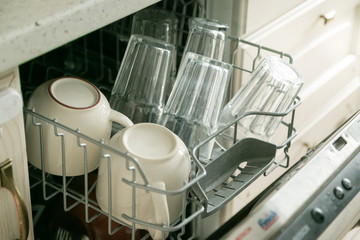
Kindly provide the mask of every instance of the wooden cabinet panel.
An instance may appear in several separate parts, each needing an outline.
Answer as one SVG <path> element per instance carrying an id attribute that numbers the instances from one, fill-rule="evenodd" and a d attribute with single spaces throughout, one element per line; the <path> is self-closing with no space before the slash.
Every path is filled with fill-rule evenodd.
<path id="1" fill-rule="evenodd" d="M 294 141 L 290 149 L 290 154 L 293 160 L 297 160 L 301 157 L 310 149 L 314 147 L 334 130 L 338 127 L 359 109 L 359 104 L 360 80 L 358 77 L 354 79 L 341 90 L 338 91 L 337 95 L 330 99 L 327 104 L 322 106 L 322 114 L 320 114 L 315 118 L 312 119 L 312 123 L 307 126 L 301 130 L 298 137 Z"/>
<path id="2" fill-rule="evenodd" d="M 304 129 L 312 123 L 313 119 L 322 114 L 323 114 L 323 107 L 327 105 L 331 99 L 336 98 L 340 91 L 353 81 L 357 79 L 358 75 L 357 66 L 358 62 L 356 57 L 353 55 L 349 55 L 341 60 L 339 63 L 331 68 L 321 76 L 313 81 L 301 94 L 303 100 L 302 104 L 298 108 L 296 114 L 296 126 L 299 130 Z"/>
<path id="3" fill-rule="evenodd" d="M 318 116 L 318 118 L 312 120 L 312 124 L 307 126 L 307 128 L 301 129 L 298 137 L 295 138 L 290 149 L 291 160 L 290 165 L 291 166 L 301 158 L 311 147 L 315 147 L 319 143 L 332 132 L 328 129 L 336 129 L 345 120 L 343 116 L 352 115 L 357 110 L 358 104 L 354 104 L 359 102 L 360 83 L 359 79 L 355 79 L 347 85 L 343 91 L 338 93 L 343 97 L 336 97 L 329 102 L 323 109 L 323 114 Z M 240 211 L 244 207 L 253 199 L 257 196 L 275 181 L 281 174 L 285 173 L 288 169 L 278 167 L 269 176 L 261 176 L 247 188 L 243 191 L 228 205 L 229 207 L 226 212 L 223 212 L 225 219 L 232 215 L 232 213 Z"/>
<path id="4" fill-rule="evenodd" d="M 308 1 L 280 18 L 278 24 L 271 23 L 248 37 L 247 40 L 288 53 L 293 56 L 294 66 L 303 75 L 304 85 L 299 94 L 303 102 L 296 111 L 295 126 L 300 133 L 296 140 L 300 138 L 299 142 L 294 141 L 291 148 L 296 148 L 298 143 L 302 154 L 306 153 L 307 148 L 314 145 L 337 127 L 359 108 L 360 104 L 353 91 L 358 88 L 357 83 L 359 74 L 359 58 L 354 47 L 354 43 L 359 43 L 358 34 L 359 30 L 357 6 L 360 4 L 359 0 L 348 1 L 346 5 L 339 0 L 320 0 L 316 1 Z M 347 94 L 352 95 L 343 106 L 343 109 L 338 108 L 338 115 L 333 119 L 330 114 L 338 103 Z M 249 48 L 244 50 L 242 59 L 247 69 L 252 62 L 247 61 L 257 54 Z M 334 10 L 336 13 L 335 18 L 326 23 L 320 16 Z M 300 139 L 310 127 L 312 132 L 313 139 Z M 244 81 L 249 77 L 243 74 L 239 82 Z M 320 128 L 313 128 L 313 124 L 319 124 Z M 323 123 L 317 123 L 321 117 Z M 299 153 L 293 157 L 298 158 Z"/>
<path id="5" fill-rule="evenodd" d="M 30 193 L 28 170 L 25 139 L 23 115 L 22 110 L 17 115 L 17 116 L 7 122 L 0 124 L 0 163 L 1 163 L 10 158 L 12 161 L 13 176 L 15 184 L 23 198 L 27 207 L 29 220 L 29 227 L 30 231 L 28 239 L 33 239 L 33 231 L 31 210 Z M 0 210 L 0 217 L 6 217 L 8 221 L 14 220 L 14 216 L 17 220 L 17 213 L 12 205 L 10 196 L 7 191 L 2 191 L 0 198 L 1 207 Z M 20 85 L 18 69 L 16 68 L 4 74 L 0 75 L 0 89 L 6 87 L 11 87 L 20 92 Z M 1 229 L 6 226 L 0 225 L 0 239 L 4 239 L 6 238 L 1 236 L 10 236 L 8 235 L 1 235 L 6 233 L 4 231 L 12 231 L 15 229 Z M 11 215 L 11 213 L 15 214 Z"/>
<path id="6" fill-rule="evenodd" d="M 314 147 L 360 108 L 359 39 L 359 0 L 350 0 L 345 3 L 339 0 L 312 0 L 307 1 L 251 34 L 245 37 L 245 40 L 288 53 L 293 57 L 294 65 L 304 77 L 304 85 L 299 95 L 303 101 L 296 111 L 295 118 L 295 126 L 299 133 L 297 137 L 293 140 L 290 149 L 290 166 L 300 159 L 310 148 Z M 233 208 L 223 215 L 228 216 L 242 208 L 283 173 L 288 169 L 278 168 L 268 176 L 260 178 L 235 198 L 230 206 Z M 243 65 L 247 69 L 251 69 L 252 60 L 258 53 L 251 48 L 243 48 L 244 51 L 240 51 L 237 60 L 239 65 Z M 235 91 L 248 79 L 249 74 L 240 74 L 239 79 L 235 79 L 235 83 L 233 87 Z M 272 138 L 272 142 L 280 144 L 283 140 L 284 130 L 280 128 L 276 135 Z M 336 10 L 336 17 L 325 24 L 324 20 L 321 15 Z M 284 155 L 278 154 L 276 159 L 281 159 Z M 268 53 L 263 51 L 260 59 Z M 273 7 L 269 7 L 268 11 L 272 11 Z"/>
<path id="7" fill-rule="evenodd" d="M 355 8 L 359 4 L 359 0 L 350 0 L 344 5 L 342 1 L 336 0 L 316 0 L 318 1 L 309 0 L 302 4 L 273 21 L 257 31 L 246 37 L 246 39 L 277 49 L 287 51 L 293 54 L 296 49 L 302 49 L 307 45 L 311 44 L 317 36 L 324 36 L 328 32 L 347 21 L 346 19 L 354 20 Z M 336 13 L 333 19 L 325 24 L 324 20 L 321 16 L 329 13 L 333 11 Z"/>
<path id="8" fill-rule="evenodd" d="M 270 0 L 266 1 L 260 0 L 247 0 L 247 8 L 246 30 L 246 34 L 252 33 L 267 24 L 296 7 L 298 5 L 306 0 L 294 0 L 290 1 L 286 0 Z"/>

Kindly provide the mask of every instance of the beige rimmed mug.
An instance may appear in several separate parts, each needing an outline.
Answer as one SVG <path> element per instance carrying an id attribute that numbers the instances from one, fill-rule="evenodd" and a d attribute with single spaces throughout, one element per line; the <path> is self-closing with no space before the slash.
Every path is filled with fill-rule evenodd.
<path id="1" fill-rule="evenodd" d="M 179 191 L 188 181 L 191 168 L 191 162 L 189 153 L 185 145 L 180 138 L 166 128 L 160 125 L 152 123 L 139 123 L 122 130 L 113 136 L 110 140 L 108 145 L 124 153 L 128 153 L 139 165 L 123 156 L 110 152 L 110 164 L 108 158 L 103 158 L 100 162 L 96 192 L 97 200 L 101 209 L 107 213 L 109 210 L 109 186 L 111 185 L 111 214 L 120 220 L 130 224 L 132 223 L 125 218 L 124 219 L 123 214 L 148 223 L 168 226 L 179 218 L 182 213 L 186 191 Z M 136 228 L 148 230 L 153 239 L 162 239 L 162 231 L 144 225 L 136 224 Z M 149 191 L 139 188 L 133 189 L 131 185 L 123 180 L 134 181 L 139 184 L 145 184 L 148 179 L 148 186 L 163 191 L 162 193 L 153 191 Z M 175 191 L 175 194 L 166 194 L 170 191 Z M 146 177 L 146 179 L 141 176 L 141 170 Z M 109 173 L 111 173 L 111 184 L 109 181 Z M 135 216 L 133 216 L 133 209 L 135 209 Z M 136 179 L 133 179 L 134 172 Z"/>
<path id="2" fill-rule="evenodd" d="M 35 112 L 50 119 L 56 119 L 56 122 L 81 133 L 89 137 L 99 141 L 103 139 L 107 142 L 110 137 L 112 122 L 116 122 L 125 127 L 133 125 L 133 123 L 124 115 L 111 109 L 109 104 L 106 98 L 95 85 L 85 80 L 71 77 L 63 77 L 45 82 L 35 89 L 28 102 L 27 109 L 35 109 Z M 26 120 L 26 132 L 28 161 L 37 168 L 42 169 L 42 158 L 46 172 L 54 175 L 77 176 L 94 170 L 99 166 L 100 151 L 100 147 L 92 143 L 80 138 L 66 130 L 28 114 Z"/>

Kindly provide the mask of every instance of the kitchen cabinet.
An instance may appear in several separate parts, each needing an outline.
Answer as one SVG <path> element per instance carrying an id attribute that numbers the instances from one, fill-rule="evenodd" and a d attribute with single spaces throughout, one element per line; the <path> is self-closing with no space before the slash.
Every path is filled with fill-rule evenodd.
<path id="1" fill-rule="evenodd" d="M 240 25 L 236 31 L 233 27 L 232 31 L 242 34 L 244 39 L 270 48 L 277 49 L 289 54 L 293 57 L 293 63 L 296 69 L 303 75 L 304 85 L 299 95 L 302 100 L 301 105 L 296 109 L 295 118 L 295 127 L 300 134 L 292 141 L 290 152 L 290 166 L 300 159 L 308 150 L 314 147 L 329 134 L 338 127 L 360 107 L 360 100 L 359 41 L 359 23 L 360 19 L 359 10 L 360 1 L 356 0 L 349 1 L 345 4 L 338 0 L 320 0 L 316 1 L 300 1 L 272 20 L 261 14 L 251 14 L 251 6 L 246 10 L 246 27 Z M 222 216 L 224 220 L 241 209 L 272 183 L 278 177 L 287 170 L 283 168 L 278 168 L 268 176 L 260 178 L 236 197 Z M 248 69 L 257 53 L 253 48 L 244 47 L 236 60 Z M 234 93 L 242 85 L 250 74 L 244 73 L 234 81 Z M 272 138 L 273 142 L 280 143 L 283 132 L 279 129 L 278 133 Z M 278 5 L 268 5 L 267 12 L 277 11 Z M 267 22 L 258 28 L 247 24 L 254 22 Z M 260 54 L 259 59 L 263 58 L 267 52 Z"/>
<path id="2" fill-rule="evenodd" d="M 16 186 L 23 200 L 26 204 L 26 207 L 29 218 L 29 239 L 32 239 L 33 233 L 31 215 L 30 193 L 28 169 L 27 162 L 25 136 L 22 109 L 18 109 L 16 116 L 0 125 L 0 165 L 6 161 L 11 159 L 12 167 L 12 172 L 15 186 Z M 19 238 L 19 223 L 17 209 L 14 203 L 14 199 L 10 193 L 7 190 L 0 188 L 1 192 L 0 197 L 0 201 L 2 206 L 0 209 L 0 239 Z M 19 73 L 17 68 L 13 68 L 12 70 L 6 72 L 0 73 L 0 89 L 12 88 L 19 92 L 20 88 Z M 0 182 L 4 180 L 1 175 Z M 27 220 L 19 219 L 23 221 Z"/>
<path id="3" fill-rule="evenodd" d="M 293 0 L 295 1 L 277 0 L 264 1 L 258 0 L 253 0 L 251 1 L 242 1 L 245 3 L 239 3 L 246 6 L 246 20 L 243 26 L 245 29 L 242 30 L 244 34 L 250 34 L 264 27 L 269 23 L 281 16 L 292 10 L 297 6 L 306 1 L 304 0 Z"/>
<path id="4" fill-rule="evenodd" d="M 299 95 L 303 100 L 296 113 L 296 126 L 300 134 L 291 146 L 292 158 L 297 159 L 304 155 L 308 149 L 312 147 L 349 117 L 359 108 L 359 99 L 350 99 L 353 92 L 357 90 L 360 82 L 358 65 L 359 61 L 358 48 L 358 41 L 359 18 L 358 11 L 359 1 L 350 1 L 345 5 L 336 0 L 308 1 L 256 32 L 245 38 L 270 47 L 282 50 L 293 55 L 293 64 L 303 76 L 304 85 Z M 339 105 L 340 111 L 334 119 L 327 116 Z M 334 18 L 326 22 L 321 16 L 326 15 L 334 11 Z M 304 146 L 302 151 L 295 151 L 298 145 Z M 312 127 L 321 122 L 322 128 Z"/>

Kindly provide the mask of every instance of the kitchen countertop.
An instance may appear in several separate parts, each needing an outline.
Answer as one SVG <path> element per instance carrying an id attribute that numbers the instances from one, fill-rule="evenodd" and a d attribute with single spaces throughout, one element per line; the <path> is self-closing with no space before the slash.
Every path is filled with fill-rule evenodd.
<path id="1" fill-rule="evenodd" d="M 160 0 L 55 0 L 2 0 L 0 6 L 0 73 L 17 66 L 79 37 L 102 27 L 137 11 L 154 3 Z"/>

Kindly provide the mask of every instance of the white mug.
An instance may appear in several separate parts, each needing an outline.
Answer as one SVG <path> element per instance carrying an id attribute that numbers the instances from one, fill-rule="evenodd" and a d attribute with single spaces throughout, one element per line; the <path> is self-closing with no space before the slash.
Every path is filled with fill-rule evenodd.
<path id="1" fill-rule="evenodd" d="M 191 164 L 190 156 L 187 148 L 180 138 L 166 128 L 160 125 L 152 123 L 139 123 L 126 128 L 114 135 L 110 140 L 108 145 L 115 148 L 120 151 L 128 154 L 137 160 L 148 180 L 150 186 L 162 190 L 177 190 L 184 186 L 189 179 Z M 169 226 L 173 222 L 181 216 L 185 191 L 175 195 L 163 194 L 136 188 L 136 214 L 135 218 L 149 223 Z M 112 215 L 125 222 L 131 224 L 121 215 L 124 214 L 132 218 L 132 186 L 124 182 L 123 178 L 132 181 L 132 171 L 128 169 L 127 161 L 125 157 L 117 154 L 110 153 L 111 169 L 112 205 Z M 96 195 L 100 208 L 107 213 L 109 208 L 108 203 L 109 198 L 108 191 L 109 182 L 108 161 L 104 157 L 100 162 L 96 191 Z M 161 239 L 162 235 L 162 231 L 136 224 L 136 228 L 147 229 L 150 233 L 153 239 Z M 136 169 L 136 182 L 140 184 L 145 184 L 139 173 L 139 169 Z M 136 166 L 130 160 L 130 166 Z"/>
<path id="2" fill-rule="evenodd" d="M 28 102 L 27 107 L 30 109 L 35 108 L 35 112 L 51 119 L 56 119 L 58 123 L 62 124 L 74 130 L 80 129 L 80 132 L 96 140 L 109 140 L 111 131 L 111 122 L 114 121 L 126 127 L 134 124 L 124 115 L 111 109 L 106 97 L 91 83 L 82 79 L 69 77 L 64 77 L 45 82 L 38 87 L 33 93 Z M 57 136 L 53 125 L 39 119 L 34 118 L 28 114 L 26 120 L 26 132 L 28 159 L 31 164 L 40 169 L 42 169 L 41 161 L 40 138 L 39 128 L 32 123 L 39 123 L 42 125 L 43 139 L 43 154 L 46 172 L 56 175 L 63 175 L 63 156 L 65 160 L 65 176 L 75 176 L 84 174 L 85 169 L 84 164 L 84 147 L 79 146 L 77 137 L 63 129 L 57 128 L 57 133 L 64 136 Z M 87 172 L 91 172 L 97 168 L 99 164 L 100 152 L 100 147 L 81 138 L 79 143 L 85 143 L 87 151 Z M 64 143 L 62 146 L 62 138 L 64 138 Z"/>

